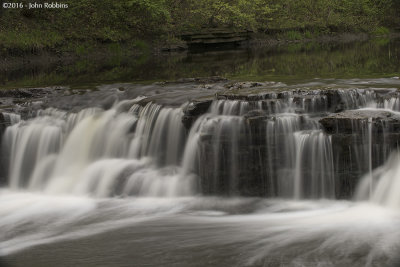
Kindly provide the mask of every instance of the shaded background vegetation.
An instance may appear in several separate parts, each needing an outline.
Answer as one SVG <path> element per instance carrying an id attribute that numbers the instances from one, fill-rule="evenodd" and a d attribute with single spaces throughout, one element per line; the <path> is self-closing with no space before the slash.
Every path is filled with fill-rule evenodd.
<path id="1" fill-rule="evenodd" d="M 287 38 L 295 39 L 339 32 L 369 32 L 377 34 L 386 34 L 390 30 L 400 28 L 400 0 L 210 0 L 68 0 L 64 0 L 70 7 L 66 9 L 0 9 L 0 49 L 8 52 L 27 51 L 32 52 L 48 49 L 55 51 L 71 51 L 75 53 L 86 53 L 87 48 L 97 44 L 111 43 L 126 44 L 132 48 L 144 49 L 149 44 L 155 46 L 173 42 L 179 42 L 179 37 L 182 33 L 205 31 L 210 28 L 227 28 L 233 30 L 249 30 L 260 33 L 285 33 Z M 21 2 L 27 3 L 30 1 L 22 0 Z"/>
<path id="2" fill-rule="evenodd" d="M 400 76 L 400 40 L 375 39 L 371 41 L 345 43 L 328 43 L 324 44 L 312 43 L 294 43 L 283 46 L 251 50 L 210 51 L 202 53 L 194 53 L 157 56 L 148 55 L 135 58 L 117 56 L 99 61 L 84 58 L 70 63 L 63 61 L 53 64 L 46 64 L 28 65 L 23 68 L 17 68 L 6 71 L 0 71 L 0 84 L 3 88 L 57 85 L 69 85 L 73 88 L 94 88 L 94 85 L 123 82 L 149 82 L 169 80 L 174 80 L 184 77 L 198 77 L 221 76 L 237 80 L 250 81 L 279 81 L 291 83 L 318 78 L 368 78 Z"/>

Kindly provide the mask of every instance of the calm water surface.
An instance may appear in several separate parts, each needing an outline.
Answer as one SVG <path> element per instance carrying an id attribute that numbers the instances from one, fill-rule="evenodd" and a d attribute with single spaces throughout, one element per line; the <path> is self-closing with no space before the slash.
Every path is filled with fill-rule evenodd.
<path id="1" fill-rule="evenodd" d="M 147 82 L 167 80 L 175 80 L 180 78 L 218 76 L 239 80 L 295 82 L 318 78 L 374 78 L 399 76 L 400 70 L 400 39 L 374 39 L 368 41 L 348 43 L 330 44 L 308 43 L 294 43 L 271 48 L 243 49 L 224 51 L 190 52 L 152 56 L 144 55 L 138 58 L 128 58 L 118 53 L 110 53 L 109 57 L 96 60 L 83 58 L 72 63 L 66 63 L 61 60 L 55 64 L 37 63 L 28 63 L 23 66 L 5 69 L 0 69 L 0 82 L 4 87 L 59 85 L 69 85 L 75 87 L 86 87 L 98 84 L 122 82 Z"/>

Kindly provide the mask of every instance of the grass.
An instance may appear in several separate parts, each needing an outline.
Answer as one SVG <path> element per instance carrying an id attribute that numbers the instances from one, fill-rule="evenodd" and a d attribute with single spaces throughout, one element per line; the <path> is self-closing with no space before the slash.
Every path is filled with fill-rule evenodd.
<path id="1" fill-rule="evenodd" d="M 286 32 L 284 35 L 284 37 L 288 40 L 294 41 L 295 40 L 300 40 L 304 39 L 304 35 L 298 31 L 291 30 L 291 31 Z"/>
<path id="2" fill-rule="evenodd" d="M 54 31 L 26 30 L 28 31 L 0 31 L 0 42 L 4 49 L 18 49 L 25 50 L 38 49 L 42 49 L 50 47 L 54 47 L 60 45 L 64 42 L 64 37 L 60 34 Z"/>
<path id="3" fill-rule="evenodd" d="M 383 26 L 378 26 L 380 27 L 376 27 L 372 32 L 373 35 L 378 36 L 384 36 L 390 34 L 390 30 L 387 28 Z"/>

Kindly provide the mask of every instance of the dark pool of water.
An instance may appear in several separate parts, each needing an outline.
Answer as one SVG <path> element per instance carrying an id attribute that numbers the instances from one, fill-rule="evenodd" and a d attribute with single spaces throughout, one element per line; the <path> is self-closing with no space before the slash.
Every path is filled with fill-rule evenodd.
<path id="1" fill-rule="evenodd" d="M 0 69 L 0 83 L 5 87 L 25 87 L 55 85 L 69 85 L 73 87 L 88 87 L 99 84 L 122 82 L 148 82 L 164 80 L 175 80 L 180 78 L 193 77 L 220 76 L 240 80 L 265 81 L 269 80 L 289 82 L 315 78 L 374 78 L 400 76 L 400 39 L 373 39 L 367 41 L 347 43 L 324 44 L 316 43 L 293 43 L 281 46 L 253 49 L 242 49 L 223 51 L 211 51 L 195 53 L 190 52 L 149 56 L 144 55 L 137 58 L 124 57 L 119 54 L 97 60 L 89 59 L 83 59 L 66 63 L 61 60 L 57 63 L 47 64 L 42 62 L 30 63 L 10 69 Z"/>

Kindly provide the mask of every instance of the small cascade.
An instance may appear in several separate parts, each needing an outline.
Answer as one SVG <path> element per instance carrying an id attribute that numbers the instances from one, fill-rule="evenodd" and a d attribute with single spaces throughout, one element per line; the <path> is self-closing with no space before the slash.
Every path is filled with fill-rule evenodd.
<path id="1" fill-rule="evenodd" d="M 267 161 L 266 168 L 267 176 L 266 191 L 271 195 L 290 197 L 292 196 L 293 188 L 293 170 L 296 160 L 296 156 L 295 152 L 296 148 L 294 133 L 298 131 L 302 128 L 301 122 L 301 117 L 295 114 L 282 114 L 266 122 L 266 155 Z"/>
<path id="2" fill-rule="evenodd" d="M 393 110 L 398 111 L 400 111 L 400 99 L 397 97 L 392 97 L 388 99 L 386 99 L 383 101 L 383 105 L 379 106 L 377 106 L 377 108 L 381 108 Z"/>
<path id="3" fill-rule="evenodd" d="M 338 92 L 344 104 L 346 109 L 355 109 L 363 107 L 371 106 L 372 105 L 376 105 L 376 95 L 375 91 L 366 89 L 339 89 Z"/>
<path id="4" fill-rule="evenodd" d="M 130 145 L 129 152 L 129 156 L 136 158 L 147 156 L 150 156 L 158 158 L 159 164 L 178 164 L 181 159 L 186 138 L 185 137 L 185 130 L 182 124 L 182 117 L 183 113 L 181 108 L 164 108 L 158 104 L 149 103 L 143 108 L 139 108 L 138 105 L 134 105 L 129 111 L 135 114 L 139 117 L 136 128 L 135 135 Z"/>
<path id="5" fill-rule="evenodd" d="M 299 101 L 298 99 L 299 104 L 298 102 L 299 107 L 307 113 L 313 113 L 327 111 L 328 109 L 328 99 L 326 95 L 320 95 L 316 94 L 318 95 L 313 95 L 306 97 L 301 97 Z"/>
<path id="6" fill-rule="evenodd" d="M 9 170 L 8 174 L 10 187 L 14 189 L 21 187 L 25 187 L 29 182 L 29 178 L 38 164 L 51 154 L 59 152 L 63 141 L 65 128 L 65 121 L 45 116 L 46 117 L 38 117 L 32 121 L 26 122 L 22 121 L 7 128 L 3 137 L 3 155 L 7 155 Z"/>
<path id="7" fill-rule="evenodd" d="M 333 198 L 335 194 L 334 170 L 333 163 L 333 157 L 331 139 L 319 130 L 313 130 L 311 131 L 295 132 L 296 152 L 296 162 L 294 178 L 294 196 L 296 199 L 311 198 L 319 198 L 323 197 L 328 198 Z"/>
<path id="8" fill-rule="evenodd" d="M 194 147 L 190 147 L 195 151 L 187 151 L 185 156 L 192 157 L 193 161 L 198 162 L 196 173 L 202 177 L 201 186 L 203 192 L 214 193 L 222 193 L 227 192 L 230 194 L 237 194 L 239 183 L 239 174 L 242 164 L 241 158 L 239 154 L 239 148 L 242 142 L 246 140 L 246 128 L 243 117 L 219 115 L 217 116 L 205 116 L 197 127 L 196 132 L 192 133 L 193 138 L 197 138 L 197 143 Z M 189 164 L 190 167 L 195 165 L 184 161 L 184 169 L 190 169 L 185 164 Z"/>
<path id="9" fill-rule="evenodd" d="M 341 100 L 344 105 L 344 109 L 374 108 L 385 109 L 389 109 L 395 111 L 400 111 L 399 94 L 396 89 L 340 89 L 336 91 L 339 93 Z"/>
<path id="10" fill-rule="evenodd" d="M 322 197 L 329 198 L 333 198 L 334 186 L 332 183 L 334 172 L 333 167 L 332 146 L 330 141 L 330 137 L 323 134 L 316 123 L 306 117 L 293 114 L 282 114 L 267 122 L 266 141 L 266 157 L 267 181 L 266 189 L 270 195 L 282 196 L 294 198 L 318 198 Z M 309 161 L 309 155 L 315 155 L 317 160 Z"/>
<path id="11" fill-rule="evenodd" d="M 227 181 L 223 181 L 224 183 L 223 187 L 229 188 L 229 191 L 234 193 L 238 185 L 238 178 L 239 160 L 238 156 L 239 136 L 242 132 L 243 128 L 243 118 L 231 117 L 218 117 L 211 120 L 204 130 L 207 135 L 209 132 L 212 138 L 208 141 L 213 145 L 213 160 L 214 178 L 213 176 L 214 183 L 219 180 L 221 170 L 225 170 L 228 172 L 227 176 L 231 178 Z"/>
<path id="12" fill-rule="evenodd" d="M 267 100 L 248 102 L 236 100 L 216 100 L 211 104 L 209 113 L 200 117 L 192 127 L 186 148 L 183 165 L 186 174 L 193 174 L 198 176 L 200 189 L 204 194 L 247 195 L 254 195 L 287 197 L 291 198 L 298 197 L 295 193 L 295 177 L 301 161 L 297 157 L 303 157 L 304 153 L 315 150 L 319 153 L 327 153 L 327 155 L 320 155 L 318 163 L 309 167 L 317 173 L 311 177 L 313 186 L 312 192 L 304 192 L 303 197 L 319 198 L 324 197 L 333 197 L 334 188 L 332 184 L 325 185 L 321 173 L 325 171 L 329 173 L 327 180 L 330 184 L 333 178 L 333 163 L 330 139 L 324 135 L 313 134 L 299 153 L 295 136 L 303 130 L 318 130 L 320 126 L 317 121 L 304 114 L 300 115 L 289 111 L 294 110 L 291 95 L 285 100 L 273 101 Z M 307 107 L 312 109 L 312 105 Z"/>
<path id="13" fill-rule="evenodd" d="M 282 101 L 277 99 L 271 99 L 267 100 L 261 100 L 257 102 L 257 109 L 265 111 L 267 114 L 271 114 L 282 113 L 287 109 L 287 105 Z"/>
<path id="14" fill-rule="evenodd" d="M 106 197 L 114 195 L 171 196 L 192 194 L 192 179 L 183 179 L 178 167 L 183 151 L 185 140 L 185 132 L 181 122 L 182 112 L 181 108 L 167 108 L 149 103 L 144 108 L 137 108 L 138 104 L 132 103 L 132 107 L 128 107 L 129 112 L 122 112 L 122 103 L 109 110 L 105 111 L 97 109 L 87 109 L 77 113 L 69 113 L 55 109 L 40 110 L 37 117 L 26 121 L 21 121 L 7 128 L 3 137 L 3 155 L 8 155 L 9 183 L 10 188 L 41 191 L 53 194 L 70 193 Z M 136 153 L 132 153 L 132 148 L 137 148 Z"/>
<path id="15" fill-rule="evenodd" d="M 377 168 L 373 172 L 368 174 L 364 176 L 359 185 L 356 192 L 356 200 L 361 201 L 369 200 L 371 202 L 390 208 L 400 210 L 400 153 L 393 153 L 382 167 Z"/>
<path id="16" fill-rule="evenodd" d="M 18 114 L 6 112 L 3 112 L 2 114 L 6 123 L 8 124 L 6 125 L 13 125 L 17 123 L 21 120 L 21 116 Z"/>
<path id="17" fill-rule="evenodd" d="M 353 134 L 353 140 L 354 144 L 351 148 L 352 150 L 351 152 L 353 156 L 353 163 L 361 174 L 367 173 L 371 172 L 373 167 L 372 162 L 372 152 L 373 146 L 372 142 L 373 138 L 373 130 L 372 119 L 368 118 L 364 120 L 355 120 L 351 121 L 351 130 Z M 377 148 L 377 152 L 382 149 Z M 357 135 L 354 133 L 358 133 Z"/>
<path id="18" fill-rule="evenodd" d="M 185 130 L 182 124 L 182 110 L 175 108 L 163 108 L 161 113 L 158 116 L 151 134 L 150 143 L 148 150 L 147 155 L 154 157 L 158 157 L 161 164 L 176 165 L 180 162 L 185 141 Z"/>
<path id="19" fill-rule="evenodd" d="M 249 102 L 245 101 L 235 100 L 225 101 L 227 100 L 217 100 L 212 102 L 210 113 L 218 115 L 231 115 L 242 116 L 252 109 L 254 109 Z"/>
<path id="20" fill-rule="evenodd" d="M 358 182 L 359 177 L 367 174 L 384 163 L 388 158 L 391 153 L 399 148 L 398 121 L 400 117 L 398 113 L 387 110 L 372 108 L 345 111 L 339 114 L 333 114 L 329 117 L 325 118 L 321 121 L 328 134 L 332 135 L 333 155 L 337 191 L 344 195 L 352 195 Z"/>

